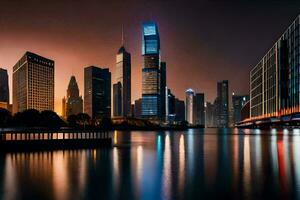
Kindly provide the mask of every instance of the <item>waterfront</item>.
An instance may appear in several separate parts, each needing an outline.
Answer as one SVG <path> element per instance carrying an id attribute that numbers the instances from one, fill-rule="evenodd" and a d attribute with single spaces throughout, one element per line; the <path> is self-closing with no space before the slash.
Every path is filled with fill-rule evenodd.
<path id="1" fill-rule="evenodd" d="M 8 153 L 0 155 L 0 199 L 135 199 L 185 199 L 214 198 L 256 199 L 271 198 L 300 198 L 300 129 L 278 131 L 274 129 L 270 131 L 250 130 L 241 131 L 226 129 L 191 129 L 186 131 L 146 132 L 135 131 L 129 132 L 114 132 L 112 148 L 108 148 L 85 150 L 73 150 L 25 153 Z"/>

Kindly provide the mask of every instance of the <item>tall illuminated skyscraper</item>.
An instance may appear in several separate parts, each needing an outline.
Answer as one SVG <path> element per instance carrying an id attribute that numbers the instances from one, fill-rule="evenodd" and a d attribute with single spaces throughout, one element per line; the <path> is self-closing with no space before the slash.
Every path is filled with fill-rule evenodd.
<path id="1" fill-rule="evenodd" d="M 142 117 L 145 118 L 157 118 L 155 119 L 161 118 L 161 107 L 160 102 L 161 104 L 160 77 L 160 40 L 157 25 L 153 22 L 145 22 L 142 26 L 142 53 L 144 60 L 142 71 Z"/>
<path id="2" fill-rule="evenodd" d="M 185 116 L 186 121 L 190 124 L 193 124 L 194 122 L 194 90 L 190 89 L 187 89 L 186 92 L 186 110 L 185 108 L 186 118 Z"/>
<path id="3" fill-rule="evenodd" d="M 24 111 L 26 109 L 35 109 L 40 111 L 47 110 L 54 110 L 54 61 L 30 52 L 26 52 L 22 58 L 17 62 L 13 68 L 13 113 Z"/>
<path id="4" fill-rule="evenodd" d="M 120 116 L 124 117 L 132 115 L 131 114 L 131 57 L 130 53 L 127 52 L 124 46 L 124 44 L 123 43 L 117 54 L 116 59 L 116 84 L 114 84 L 113 89 L 114 112 L 114 116 Z"/>

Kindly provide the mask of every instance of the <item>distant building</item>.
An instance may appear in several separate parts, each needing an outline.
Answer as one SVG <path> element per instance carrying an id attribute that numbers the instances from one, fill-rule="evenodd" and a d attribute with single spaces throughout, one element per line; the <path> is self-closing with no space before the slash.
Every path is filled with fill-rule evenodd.
<path id="1" fill-rule="evenodd" d="M 118 117 L 123 116 L 122 105 L 122 87 L 120 82 L 119 82 L 113 85 L 113 115 L 114 117 Z"/>
<path id="2" fill-rule="evenodd" d="M 166 95 L 164 99 L 165 99 L 165 117 L 166 121 L 171 122 L 175 121 L 176 116 L 175 109 L 175 97 L 171 92 L 171 90 L 166 87 L 166 91 L 165 93 Z"/>
<path id="3" fill-rule="evenodd" d="M 35 109 L 39 111 L 48 110 L 54 110 L 54 61 L 30 52 L 26 52 L 22 58 L 17 62 L 13 68 L 13 113 L 19 112 L 23 111 L 27 109 Z"/>
<path id="4" fill-rule="evenodd" d="M 108 68 L 103 69 L 95 66 L 91 66 L 84 69 L 84 112 L 90 115 L 94 119 L 105 117 L 111 117 L 111 74 Z"/>
<path id="5" fill-rule="evenodd" d="M 160 40 L 157 25 L 153 22 L 145 22 L 142 26 L 142 53 L 144 61 L 142 71 L 142 118 L 154 118 L 158 119 L 161 118 L 161 111 L 160 113 L 161 105 L 161 98 L 160 83 L 161 85 L 160 76 L 160 64 L 161 66 L 160 57 Z"/>
<path id="6" fill-rule="evenodd" d="M 79 89 L 75 76 L 71 76 L 67 91 L 66 106 L 66 117 L 70 116 L 71 115 L 76 115 L 83 112 L 83 101 L 82 96 L 79 95 Z"/>
<path id="7" fill-rule="evenodd" d="M 224 80 L 217 83 L 217 103 L 217 127 L 228 127 L 229 125 L 229 103 L 228 84 L 228 80 Z"/>
<path id="8" fill-rule="evenodd" d="M 7 102 L 5 103 L 9 104 L 9 91 L 8 74 L 6 69 L 4 69 L 0 68 L 0 102 Z"/>
<path id="9" fill-rule="evenodd" d="M 191 89 L 187 89 L 189 90 L 186 90 L 186 117 L 185 116 L 186 121 L 190 124 L 193 124 L 194 122 L 194 91 Z"/>
<path id="10" fill-rule="evenodd" d="M 113 89 L 117 89 L 113 91 L 114 97 L 113 102 L 114 100 L 114 105 L 116 105 L 116 111 L 114 108 L 114 113 L 113 111 L 114 116 L 130 116 L 131 112 L 131 57 L 130 53 L 127 52 L 123 44 L 122 45 L 117 54 L 116 59 L 116 85 L 115 83 Z"/>
<path id="11" fill-rule="evenodd" d="M 208 127 L 214 127 L 216 126 L 215 119 L 215 115 L 214 117 L 215 112 L 215 108 L 214 104 L 210 103 L 211 102 L 206 102 L 205 111 L 205 126 Z"/>
<path id="12" fill-rule="evenodd" d="M 185 119 L 185 104 L 183 100 L 178 100 L 180 99 L 175 98 L 175 121 L 180 122 L 184 121 Z"/>
<path id="13" fill-rule="evenodd" d="M 62 110 L 61 114 L 64 119 L 67 119 L 66 108 L 66 99 L 67 98 L 63 97 L 62 102 Z"/>
<path id="14" fill-rule="evenodd" d="M 235 95 L 233 92 L 232 96 L 232 100 L 233 114 L 233 124 L 235 124 L 241 121 L 241 111 L 243 107 L 249 100 L 249 95 Z"/>
<path id="15" fill-rule="evenodd" d="M 204 97 L 204 93 L 198 93 L 194 96 L 193 101 L 194 101 L 193 104 L 194 109 L 193 114 L 193 124 L 197 125 L 201 125 L 205 126 L 205 118 Z"/>
<path id="16" fill-rule="evenodd" d="M 166 83 L 167 80 L 166 75 L 166 62 L 161 62 L 160 67 L 160 109 L 161 119 L 164 120 L 165 120 L 166 112 L 166 100 L 168 93 L 167 95 Z"/>
<path id="17" fill-rule="evenodd" d="M 134 109 L 134 117 L 137 118 L 141 118 L 142 116 L 142 100 L 141 98 L 137 100 L 135 100 Z"/>
<path id="18" fill-rule="evenodd" d="M 131 115 L 129 116 L 134 117 L 135 117 L 135 112 L 134 114 L 135 106 L 134 104 L 131 104 Z"/>

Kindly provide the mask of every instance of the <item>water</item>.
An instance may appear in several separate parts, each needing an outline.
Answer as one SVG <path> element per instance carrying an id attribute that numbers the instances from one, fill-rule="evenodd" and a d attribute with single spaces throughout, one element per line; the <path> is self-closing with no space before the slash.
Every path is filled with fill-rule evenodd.
<path id="1" fill-rule="evenodd" d="M 108 149 L 74 150 L 28 153 L 8 153 L 0 155 L 0 199 L 122 199 L 223 199 L 227 198 L 236 199 L 261 199 L 272 198 L 277 199 L 300 198 L 300 130 L 290 131 L 286 130 L 280 131 L 274 129 L 270 131 L 250 130 L 241 131 L 231 130 L 203 129 L 205 130 L 197 130 L 161 132 L 115 132 L 113 140 L 114 148 Z"/>

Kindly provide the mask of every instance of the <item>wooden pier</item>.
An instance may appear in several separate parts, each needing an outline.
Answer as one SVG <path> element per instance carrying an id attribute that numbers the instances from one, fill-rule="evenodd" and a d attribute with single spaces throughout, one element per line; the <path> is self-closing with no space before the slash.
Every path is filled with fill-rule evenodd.
<path id="1" fill-rule="evenodd" d="M 110 147 L 112 144 L 112 133 L 107 131 L 99 130 L 84 130 L 62 129 L 57 130 L 37 129 L 26 129 L 4 130 L 0 130 L 0 151 L 25 151 L 46 150 L 69 149 L 93 148 L 106 147 Z"/>

